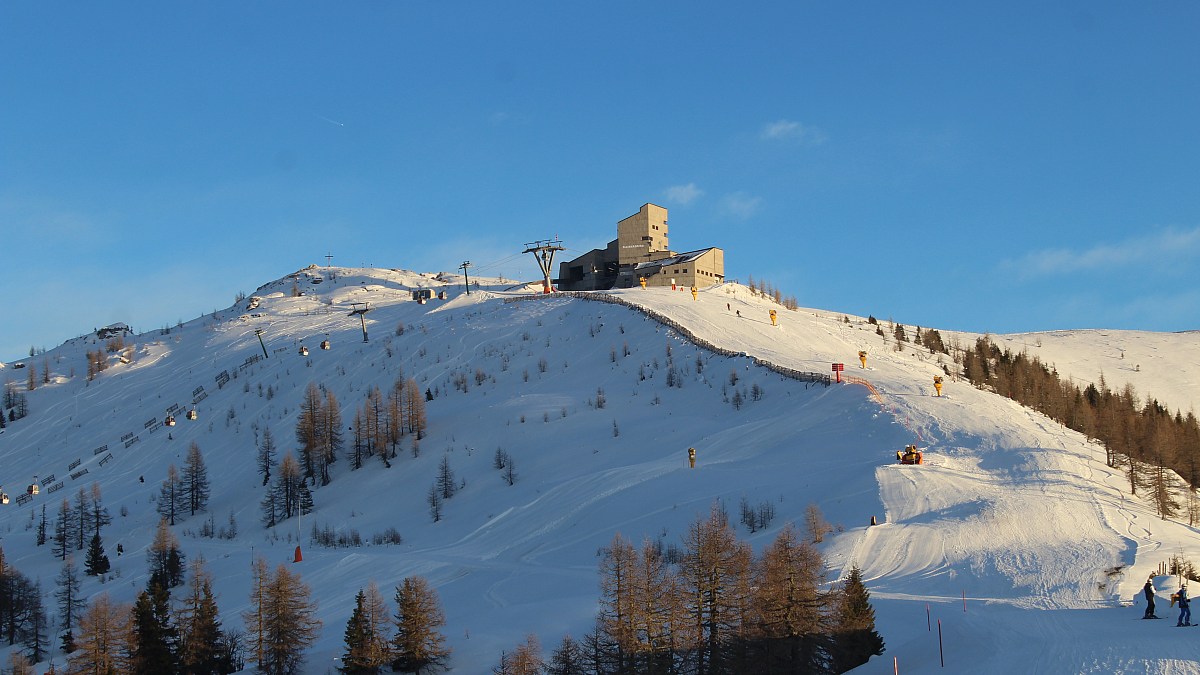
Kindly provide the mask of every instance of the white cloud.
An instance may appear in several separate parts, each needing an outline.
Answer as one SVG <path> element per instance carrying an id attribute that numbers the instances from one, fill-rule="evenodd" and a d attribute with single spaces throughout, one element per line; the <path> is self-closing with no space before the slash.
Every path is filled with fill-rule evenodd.
<path id="1" fill-rule="evenodd" d="M 1153 266 L 1182 257 L 1200 255 L 1200 227 L 1187 230 L 1172 228 L 1111 244 L 1099 244 L 1087 249 L 1077 250 L 1063 248 L 1033 251 L 1015 260 L 1005 261 L 1003 266 L 1016 272 L 1025 278 L 1124 268 L 1131 265 Z"/>
<path id="2" fill-rule="evenodd" d="M 737 192 L 723 196 L 721 203 L 721 211 L 726 215 L 738 220 L 747 220 L 757 213 L 762 203 L 762 199 L 743 192 Z"/>
<path id="3" fill-rule="evenodd" d="M 692 181 L 685 185 L 679 185 L 668 187 L 665 191 L 665 195 L 666 201 L 681 205 L 687 205 L 704 194 Z"/>
<path id="4" fill-rule="evenodd" d="M 780 120 L 764 125 L 760 133 L 760 138 L 769 141 L 790 140 L 812 145 L 817 145 L 823 143 L 827 140 L 826 134 L 819 128 L 805 125 L 801 122 L 789 120 Z"/>

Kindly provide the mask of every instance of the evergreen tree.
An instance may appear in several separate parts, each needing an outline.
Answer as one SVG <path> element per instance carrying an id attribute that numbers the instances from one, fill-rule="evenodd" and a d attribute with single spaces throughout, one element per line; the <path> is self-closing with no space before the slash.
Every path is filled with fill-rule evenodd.
<path id="1" fill-rule="evenodd" d="M 206 510 L 210 492 L 210 486 L 206 468 L 199 446 L 193 441 L 189 446 L 181 483 L 185 500 L 191 516 L 198 512 Z"/>
<path id="2" fill-rule="evenodd" d="M 56 580 L 57 586 L 55 597 L 58 603 L 59 618 L 63 629 L 61 644 L 63 651 L 67 653 L 73 652 L 76 648 L 73 635 L 73 629 L 79 616 L 86 607 L 86 601 L 81 597 L 80 580 L 72 557 L 68 556 L 64 561 L 62 568 Z"/>
<path id="3" fill-rule="evenodd" d="M 187 593 L 183 598 L 177 621 L 180 638 L 179 659 L 181 675 L 217 675 L 229 672 L 223 663 L 221 649 L 226 637 L 222 634 L 218 609 L 211 586 L 211 577 L 201 560 L 192 563 L 192 573 L 189 579 Z"/>
<path id="4" fill-rule="evenodd" d="M 446 621 L 436 592 L 422 576 L 411 576 L 405 578 L 397 588 L 395 598 L 397 606 L 396 622 L 397 632 L 392 642 L 393 670 L 415 673 L 421 675 L 446 669 L 450 651 L 440 630 Z"/>
<path id="5" fill-rule="evenodd" d="M 874 611 L 870 603 L 869 593 L 862 581 L 861 571 L 854 565 L 842 588 L 842 593 L 836 605 L 833 618 L 834 626 L 831 666 L 832 672 L 839 673 L 845 672 L 867 662 L 870 657 L 884 653 L 884 642 L 875 629 Z"/>
<path id="6" fill-rule="evenodd" d="M 344 636 L 346 650 L 342 658 L 343 665 L 341 671 L 345 673 L 378 673 L 382 667 L 390 662 L 389 644 L 386 630 L 390 622 L 387 608 L 376 586 L 372 583 L 367 591 L 360 590 L 356 596 L 354 612 L 348 622 Z"/>
<path id="7" fill-rule="evenodd" d="M 584 657 L 580 645 L 569 635 L 565 635 L 559 647 L 553 652 L 550 661 L 545 666 L 545 675 L 588 675 L 589 671 L 585 668 Z"/>
<path id="8" fill-rule="evenodd" d="M 169 675 L 176 673 L 178 637 L 170 612 L 169 594 L 164 587 L 156 583 L 150 589 L 139 594 L 132 610 L 132 668 L 130 672 L 134 675 Z"/>
<path id="9" fill-rule="evenodd" d="M 104 550 L 99 532 L 92 535 L 85 559 L 85 573 L 89 576 L 97 576 L 108 573 L 110 567 L 110 562 Z"/>
<path id="10" fill-rule="evenodd" d="M 155 585 L 159 585 L 164 589 L 168 589 L 182 585 L 185 565 L 185 558 L 179 547 L 179 542 L 169 528 L 165 519 L 160 519 L 155 535 L 148 552 L 148 558 L 150 577 L 148 588 L 152 590 Z"/>
<path id="11" fill-rule="evenodd" d="M 78 491 L 72 512 L 76 521 L 76 525 L 74 529 L 76 536 L 74 543 L 75 550 L 81 551 L 85 549 L 89 536 L 89 530 L 91 526 L 91 514 L 92 516 L 91 504 L 86 491 L 81 487 Z"/>

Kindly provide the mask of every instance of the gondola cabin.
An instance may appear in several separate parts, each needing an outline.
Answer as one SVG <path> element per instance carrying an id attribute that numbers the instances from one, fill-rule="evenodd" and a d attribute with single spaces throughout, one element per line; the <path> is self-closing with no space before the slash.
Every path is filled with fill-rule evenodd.
<path id="1" fill-rule="evenodd" d="M 0 492 L 0 505 L 6 505 L 10 503 L 10 499 L 7 493 Z"/>
<path id="2" fill-rule="evenodd" d="M 169 427 L 172 427 L 176 425 L 176 420 L 172 415 L 168 415 L 164 420 L 164 424 Z"/>
<path id="3" fill-rule="evenodd" d="M 188 420 L 196 421 L 198 418 L 197 410 L 193 409 L 188 412 L 186 416 Z"/>
<path id="4" fill-rule="evenodd" d="M 331 349 L 331 345 L 329 340 L 323 340 L 320 344 L 320 348 L 323 350 L 329 350 Z"/>
<path id="5" fill-rule="evenodd" d="M 299 349 L 299 354 L 304 357 L 306 357 L 309 355 L 309 351 L 307 347 L 303 346 L 302 345 Z"/>
<path id="6" fill-rule="evenodd" d="M 37 483 L 33 483 L 28 486 L 27 491 L 28 495 L 38 495 L 40 491 L 39 487 Z"/>

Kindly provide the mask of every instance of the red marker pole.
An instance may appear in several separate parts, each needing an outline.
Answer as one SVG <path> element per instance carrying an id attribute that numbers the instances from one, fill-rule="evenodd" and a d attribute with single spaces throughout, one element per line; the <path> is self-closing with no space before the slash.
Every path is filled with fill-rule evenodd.
<path id="1" fill-rule="evenodd" d="M 941 665 L 944 669 L 944 656 L 942 634 L 941 621 L 940 618 L 938 622 L 939 630 L 939 654 Z"/>

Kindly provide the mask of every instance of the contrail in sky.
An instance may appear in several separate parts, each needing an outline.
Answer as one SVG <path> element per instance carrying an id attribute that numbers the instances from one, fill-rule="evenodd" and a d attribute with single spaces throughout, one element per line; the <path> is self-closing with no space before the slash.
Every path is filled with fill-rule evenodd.
<path id="1" fill-rule="evenodd" d="M 344 127 L 343 123 L 337 121 L 324 116 L 317 114 L 316 117 L 332 124 L 336 125 L 340 127 Z"/>

